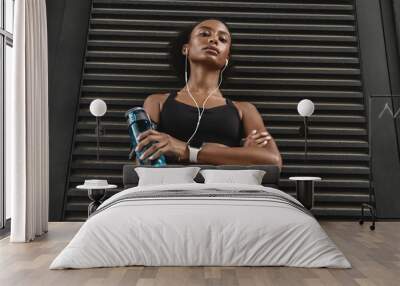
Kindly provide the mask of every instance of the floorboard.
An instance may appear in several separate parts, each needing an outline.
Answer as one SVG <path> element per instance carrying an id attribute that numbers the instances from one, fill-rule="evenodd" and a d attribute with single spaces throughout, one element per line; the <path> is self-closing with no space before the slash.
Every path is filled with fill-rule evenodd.
<path id="1" fill-rule="evenodd" d="M 60 285 L 97 285 L 176 286 L 184 285 L 203 286 L 224 285 L 233 286 L 296 285 L 312 286 L 327 285 L 396 286 L 400 285 L 398 274 L 400 270 L 400 222 L 379 222 L 375 231 L 370 231 L 367 224 L 360 226 L 357 222 L 341 221 L 321 221 L 321 225 L 346 256 L 352 264 L 353 269 L 315 269 L 280 267 L 129 267 L 90 269 L 80 270 L 49 270 L 48 267 L 57 254 L 62 250 L 78 230 L 83 223 L 64 222 L 50 223 L 48 233 L 31 243 L 9 243 L 9 237 L 0 240 L 0 285 L 4 286 L 31 285 Z"/>

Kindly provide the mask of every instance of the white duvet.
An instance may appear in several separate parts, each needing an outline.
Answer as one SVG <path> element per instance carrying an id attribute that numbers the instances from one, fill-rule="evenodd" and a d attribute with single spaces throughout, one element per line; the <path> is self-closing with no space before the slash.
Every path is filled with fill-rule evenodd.
<path id="1" fill-rule="evenodd" d="M 50 269 L 106 267 L 135 265 L 156 266 L 282 266 L 350 268 L 350 263 L 323 230 L 315 218 L 288 204 L 254 198 L 238 198 L 232 197 L 216 198 L 210 197 L 156 198 L 116 202 L 120 198 L 134 192 L 177 190 L 192 190 L 205 191 L 209 189 L 221 191 L 244 190 L 260 190 L 285 197 L 293 202 L 298 202 L 290 196 L 276 189 L 262 186 L 231 184 L 205 184 L 191 183 L 170 185 L 140 186 L 122 191 L 105 201 L 99 208 L 99 212 L 88 219 L 69 243 L 50 265 Z"/>

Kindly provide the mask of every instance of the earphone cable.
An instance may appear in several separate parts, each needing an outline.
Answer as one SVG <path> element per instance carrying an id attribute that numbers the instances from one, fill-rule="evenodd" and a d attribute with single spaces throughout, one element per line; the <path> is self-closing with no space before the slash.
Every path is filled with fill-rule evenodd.
<path id="1" fill-rule="evenodd" d="M 203 114 L 205 110 L 205 105 L 210 96 L 219 88 L 222 82 L 222 75 L 227 66 L 227 64 L 226 63 L 220 74 L 220 78 L 218 86 L 212 91 L 210 93 L 207 97 L 203 103 L 202 107 L 202 111 L 201 112 L 197 102 L 191 93 L 189 89 L 189 86 L 187 78 L 187 66 L 188 52 L 186 53 L 185 68 L 185 76 L 186 88 L 189 94 L 195 103 L 198 111 L 198 119 L 195 130 L 194 131 L 190 138 L 187 140 L 186 145 L 188 145 L 195 135 L 196 134 L 200 124 Z"/>

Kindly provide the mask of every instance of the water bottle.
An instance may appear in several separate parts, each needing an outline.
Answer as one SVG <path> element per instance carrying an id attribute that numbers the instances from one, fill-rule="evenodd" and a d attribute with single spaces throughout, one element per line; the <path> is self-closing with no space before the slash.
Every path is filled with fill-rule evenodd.
<path id="1" fill-rule="evenodd" d="M 132 157 L 133 151 L 136 147 L 138 143 L 138 139 L 139 134 L 150 129 L 154 129 L 152 123 L 146 111 L 141 107 L 135 107 L 128 110 L 125 114 L 127 120 L 129 133 L 130 137 L 132 151 L 130 155 L 130 159 Z M 148 148 L 152 146 L 156 142 L 151 142 L 145 146 L 139 151 L 135 151 L 136 155 L 140 165 L 151 165 L 157 167 L 166 166 L 166 160 L 164 155 L 162 155 L 156 159 L 152 160 L 148 159 L 148 157 L 143 160 L 140 159 L 140 157 Z"/>

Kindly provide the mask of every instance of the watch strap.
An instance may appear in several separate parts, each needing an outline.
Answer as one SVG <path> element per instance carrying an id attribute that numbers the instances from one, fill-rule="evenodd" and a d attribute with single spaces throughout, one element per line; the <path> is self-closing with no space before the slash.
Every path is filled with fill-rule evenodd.
<path id="1" fill-rule="evenodd" d="M 193 163 L 197 163 L 198 152 L 200 151 L 200 148 L 196 148 L 189 146 L 188 145 L 189 151 L 189 161 Z"/>

